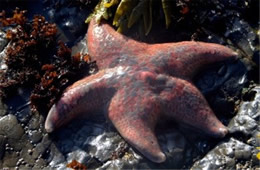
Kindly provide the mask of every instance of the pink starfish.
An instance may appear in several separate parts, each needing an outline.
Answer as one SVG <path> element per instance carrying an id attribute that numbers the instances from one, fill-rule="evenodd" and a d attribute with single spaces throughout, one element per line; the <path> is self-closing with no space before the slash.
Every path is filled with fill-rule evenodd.
<path id="1" fill-rule="evenodd" d="M 203 96 L 191 81 L 194 76 L 203 66 L 228 59 L 233 58 L 237 55 L 234 51 L 221 45 L 198 42 L 188 42 L 157 44 L 148 44 L 135 41 L 120 34 L 107 24 L 97 24 L 93 19 L 89 25 L 88 34 L 88 47 L 90 56 L 97 62 L 100 71 L 75 83 L 65 91 L 60 100 L 50 109 L 45 125 L 46 131 L 51 132 L 68 122 L 72 119 L 83 114 L 90 114 L 99 109 L 105 109 L 109 118 L 123 138 L 146 157 L 152 161 L 159 163 L 165 161 L 166 157 L 160 148 L 154 132 L 155 127 L 161 117 L 167 117 L 181 123 L 185 123 L 210 135 L 217 137 L 223 137 L 227 134 L 228 130 L 216 117 Z"/>

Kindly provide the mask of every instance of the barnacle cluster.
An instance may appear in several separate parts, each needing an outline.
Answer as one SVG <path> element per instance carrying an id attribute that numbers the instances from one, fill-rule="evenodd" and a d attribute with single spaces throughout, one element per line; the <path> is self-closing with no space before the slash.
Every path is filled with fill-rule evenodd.
<path id="1" fill-rule="evenodd" d="M 102 18 L 107 19 L 113 17 L 113 25 L 117 27 L 119 32 L 123 32 L 126 28 L 130 28 L 136 23 L 142 19 L 142 26 L 144 27 L 145 35 L 148 35 L 152 27 L 152 23 L 154 14 L 154 9 L 160 5 L 164 13 L 166 28 L 168 28 L 172 20 L 172 15 L 174 11 L 174 7 L 179 7 L 179 13 L 185 14 L 189 12 L 188 3 L 192 0 L 100 0 L 95 9 L 93 13 L 85 20 L 87 24 L 94 16 L 99 23 Z M 116 7 L 116 11 L 113 13 L 113 7 Z"/>
<path id="2" fill-rule="evenodd" d="M 85 75 L 80 73 L 82 68 L 84 67 L 87 75 L 90 68 L 95 67 L 93 62 L 90 61 L 90 56 L 78 54 L 71 56 L 71 50 L 62 42 L 57 42 L 56 37 L 57 29 L 55 24 L 48 23 L 43 16 L 35 15 L 32 21 L 28 22 L 25 16 L 26 11 L 21 11 L 17 8 L 14 12 L 13 17 L 7 18 L 4 11 L 0 13 L 0 24 L 2 24 L 2 28 L 6 28 L 7 25 L 6 37 L 9 41 L 9 43 L 5 50 L 6 55 L 3 60 L 6 65 L 6 69 L 0 71 L 0 97 L 8 97 L 16 92 L 17 87 L 28 87 L 33 89 L 30 99 L 31 99 L 32 108 L 39 109 L 47 109 L 53 104 L 55 100 L 69 84 Z"/>

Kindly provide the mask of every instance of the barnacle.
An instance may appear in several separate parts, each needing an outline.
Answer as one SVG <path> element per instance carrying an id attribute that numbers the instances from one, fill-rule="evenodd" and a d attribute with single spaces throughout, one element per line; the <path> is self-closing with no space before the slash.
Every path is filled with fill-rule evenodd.
<path id="1" fill-rule="evenodd" d="M 100 0 L 93 13 L 86 19 L 86 23 L 90 23 L 89 22 L 94 15 L 98 23 L 99 23 L 102 18 L 107 19 L 113 16 L 113 25 L 117 27 L 117 32 L 123 32 L 126 28 L 130 28 L 139 21 L 143 21 L 142 24 L 146 35 L 148 35 L 152 27 L 153 13 L 153 9 L 155 9 L 157 5 L 155 0 Z M 191 0 L 160 0 L 161 6 L 164 14 L 166 27 L 167 28 L 170 26 L 172 17 L 173 5 L 181 7 L 180 14 L 184 14 L 188 13 L 189 9 L 187 3 Z M 113 15 L 112 6 L 117 6 L 116 10 Z"/>

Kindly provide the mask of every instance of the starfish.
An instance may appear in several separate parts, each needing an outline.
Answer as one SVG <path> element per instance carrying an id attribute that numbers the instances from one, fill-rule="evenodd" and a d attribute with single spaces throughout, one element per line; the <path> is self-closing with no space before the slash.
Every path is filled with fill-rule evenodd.
<path id="1" fill-rule="evenodd" d="M 179 123 L 183 123 L 191 126 L 214 137 L 224 137 L 228 132 L 227 128 L 219 121 L 211 109 L 203 96 L 191 81 L 194 75 L 203 67 L 213 63 L 229 59 L 234 59 L 237 53 L 226 47 L 218 44 L 189 41 L 176 43 L 150 44 L 139 42 L 129 38 L 115 31 L 112 27 L 105 23 L 97 24 L 93 18 L 89 25 L 87 37 L 89 54 L 97 63 L 100 71 L 94 74 L 76 82 L 67 88 L 57 103 L 52 106 L 48 114 L 45 124 L 45 128 L 47 132 L 51 132 L 72 120 L 73 118 L 94 113 L 98 110 L 102 109 L 123 138 L 132 146 L 147 158 L 154 162 L 160 163 L 166 161 L 166 156 L 161 150 L 154 132 L 157 122 L 164 117 L 174 120 Z"/>

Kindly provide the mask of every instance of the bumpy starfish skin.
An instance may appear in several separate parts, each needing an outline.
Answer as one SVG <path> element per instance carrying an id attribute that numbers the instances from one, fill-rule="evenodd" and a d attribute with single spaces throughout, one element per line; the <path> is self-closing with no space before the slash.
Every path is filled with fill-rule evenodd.
<path id="1" fill-rule="evenodd" d="M 192 78 L 203 66 L 228 59 L 234 58 L 237 54 L 230 49 L 221 45 L 198 42 L 188 42 L 157 44 L 148 44 L 135 41 L 124 36 L 116 32 L 109 25 L 104 23 L 99 25 L 93 19 L 89 25 L 88 34 L 88 43 L 89 53 L 93 59 L 97 61 L 100 71 L 75 83 L 65 91 L 60 100 L 50 109 L 45 125 L 47 132 L 51 132 L 74 118 L 83 114 L 90 114 L 100 109 L 106 110 L 108 117 L 125 140 L 150 160 L 156 162 L 163 162 L 166 158 L 164 154 L 161 150 L 154 132 L 155 127 L 160 118 L 164 116 L 175 120 L 178 122 L 187 124 L 208 134 L 217 137 L 222 137 L 226 135 L 228 130 L 216 117 L 205 99 L 199 91 L 191 82 Z"/>

